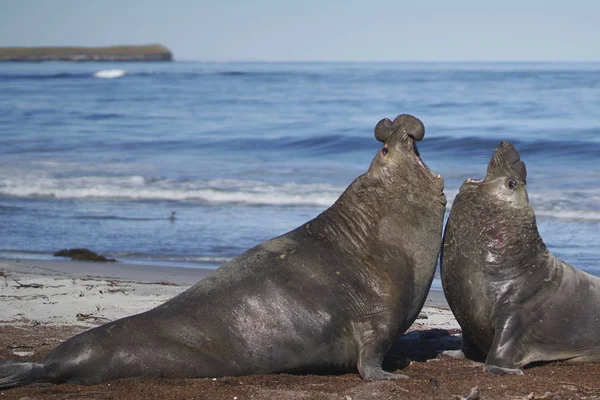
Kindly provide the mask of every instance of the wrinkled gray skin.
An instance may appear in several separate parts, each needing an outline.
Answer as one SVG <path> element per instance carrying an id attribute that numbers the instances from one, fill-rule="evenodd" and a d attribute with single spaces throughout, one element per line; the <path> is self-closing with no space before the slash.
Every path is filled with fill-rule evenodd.
<path id="1" fill-rule="evenodd" d="M 469 358 L 485 362 L 484 371 L 494 374 L 522 374 L 522 366 L 539 361 L 566 360 L 576 362 L 600 361 L 600 279 L 577 269 L 550 254 L 538 232 L 534 213 L 530 205 L 526 189 L 526 168 L 512 144 L 501 142 L 489 164 L 485 179 L 480 181 L 466 180 L 454 201 L 445 232 L 441 260 L 441 272 L 443 288 L 448 302 L 462 329 L 462 353 Z"/>
<path id="2" fill-rule="evenodd" d="M 421 161 L 413 141 L 423 139 L 423 124 L 412 116 L 400 115 L 393 123 L 385 118 L 376 126 L 375 136 L 385 144 L 377 153 L 367 173 L 357 178 L 332 206 L 314 219 L 284 235 L 265 242 L 247 251 L 219 268 L 216 272 L 179 295 L 150 311 L 105 324 L 76 336 L 57 347 L 39 363 L 0 363 L 0 389 L 39 381 L 92 384 L 122 378 L 181 377 L 211 377 L 309 370 L 358 370 L 363 379 L 374 380 L 404 377 L 381 370 L 381 362 L 390 346 L 415 320 L 424 302 L 432 280 L 440 247 L 445 202 L 442 180 L 434 175 Z"/>

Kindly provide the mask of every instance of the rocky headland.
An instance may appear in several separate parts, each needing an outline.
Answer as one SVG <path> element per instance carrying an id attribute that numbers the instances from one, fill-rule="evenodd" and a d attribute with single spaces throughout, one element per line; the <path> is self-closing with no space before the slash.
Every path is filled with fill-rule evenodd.
<path id="1" fill-rule="evenodd" d="M 165 46 L 158 44 L 152 44 L 150 45 L 130 45 L 103 47 L 0 47 L 0 62 L 28 61 L 172 61 L 173 57 L 172 52 Z"/>

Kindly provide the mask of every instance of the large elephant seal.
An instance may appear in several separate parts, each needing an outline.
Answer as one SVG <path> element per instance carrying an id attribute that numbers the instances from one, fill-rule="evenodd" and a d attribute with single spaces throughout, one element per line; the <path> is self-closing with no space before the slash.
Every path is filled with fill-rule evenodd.
<path id="1" fill-rule="evenodd" d="M 526 168 L 512 144 L 503 141 L 498 146 L 489 164 L 485 178 L 477 181 L 468 180 L 462 185 L 453 205 L 445 231 L 441 260 L 441 272 L 443 288 L 448 302 L 462 329 L 462 352 L 469 358 L 485 362 L 484 371 L 494 374 L 522 374 L 522 367 L 532 362 L 560 360 L 579 362 L 600 361 L 600 279 L 575 268 L 555 257 L 549 252 L 538 232 L 534 213 L 530 205 L 526 189 Z"/>
<path id="2" fill-rule="evenodd" d="M 53 350 L 40 362 L 6 362 L 0 365 L 0 389 L 38 381 L 92 384 L 119 378 L 165 377 L 210 377 L 309 370 L 357 369 L 363 379 L 374 380 L 404 377 L 381 370 L 382 359 L 391 345 L 415 320 L 424 302 L 432 280 L 440 248 L 445 202 L 442 179 L 431 172 L 421 160 L 414 141 L 423 139 L 424 128 L 420 120 L 408 115 L 399 115 L 394 122 L 384 118 L 375 129 L 375 136 L 383 144 L 366 173 L 355 180 L 332 206 L 314 219 L 284 235 L 265 242 L 249 250 L 217 269 L 215 273 L 167 302 L 149 311 L 108 323 L 73 337 Z"/>

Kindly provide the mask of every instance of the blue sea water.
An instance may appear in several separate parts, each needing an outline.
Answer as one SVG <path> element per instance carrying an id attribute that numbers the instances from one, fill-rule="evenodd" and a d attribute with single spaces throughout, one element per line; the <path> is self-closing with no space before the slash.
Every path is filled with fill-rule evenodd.
<path id="1" fill-rule="evenodd" d="M 213 268 L 259 242 L 291 230 L 330 206 L 352 180 L 365 171 L 379 147 L 372 130 L 380 119 L 408 112 L 424 120 L 427 136 L 418 146 L 425 162 L 444 177 L 449 208 L 462 180 L 483 177 L 489 159 L 500 139 L 512 140 L 529 168 L 528 190 L 544 240 L 554 254 L 579 268 L 600 276 L 600 64 L 446 63 L 210 63 L 195 62 L 151 63 L 2 63 L 0 69 L 0 257 L 52 258 L 51 253 L 62 248 L 86 247 L 124 261 Z"/>

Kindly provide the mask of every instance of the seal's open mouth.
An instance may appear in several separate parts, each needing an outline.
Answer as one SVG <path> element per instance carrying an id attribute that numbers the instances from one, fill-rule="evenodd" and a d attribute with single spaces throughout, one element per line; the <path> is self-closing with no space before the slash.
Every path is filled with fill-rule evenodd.
<path id="1" fill-rule="evenodd" d="M 385 146 L 391 145 L 390 139 L 394 143 L 393 146 L 397 146 L 397 149 L 407 153 L 411 150 L 421 168 L 436 181 L 440 181 L 443 193 L 443 181 L 440 175 L 433 173 L 421 158 L 417 147 L 416 142 L 422 140 L 425 134 L 424 124 L 417 118 L 408 114 L 401 114 L 396 117 L 393 122 L 386 118 L 379 121 L 375 128 L 374 133 L 377 140 L 385 144 Z"/>
<path id="2" fill-rule="evenodd" d="M 511 176 L 520 180 L 524 183 L 526 182 L 526 168 L 524 163 L 520 160 L 520 156 L 519 154 L 512 144 L 506 141 L 501 141 L 497 148 L 488 165 L 487 172 L 485 178 L 476 180 L 468 178 L 465 183 L 476 184 L 480 184 L 484 182 L 488 179 L 493 179 L 504 176 Z"/>
<path id="3" fill-rule="evenodd" d="M 437 179 L 441 179 L 441 175 L 439 174 L 435 174 L 425 163 L 422 159 L 418 150 L 416 143 L 416 142 L 413 138 L 412 144 L 412 148 L 418 162 L 420 166 Z"/>

